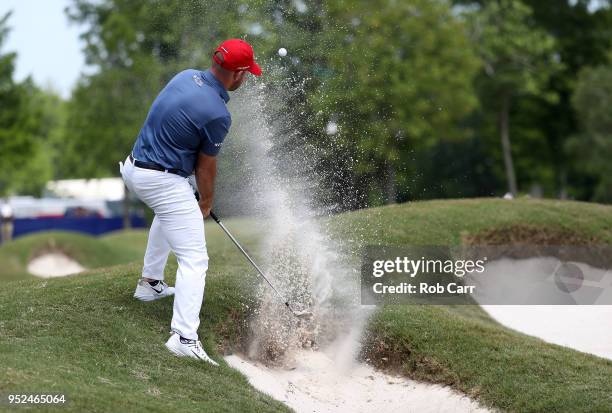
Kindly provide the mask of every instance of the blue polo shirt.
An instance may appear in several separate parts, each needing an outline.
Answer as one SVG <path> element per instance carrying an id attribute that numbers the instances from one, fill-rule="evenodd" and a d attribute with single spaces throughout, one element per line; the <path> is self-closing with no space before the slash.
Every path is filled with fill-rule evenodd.
<path id="1" fill-rule="evenodd" d="M 201 152 L 207 155 L 216 156 L 231 125 L 231 117 L 226 107 L 229 96 L 223 85 L 214 76 L 211 72 L 188 69 L 177 74 L 159 94 L 153 103 L 133 148 L 133 156 L 138 160 L 155 163 L 169 169 L 179 169 L 184 177 L 193 173 L 198 153 Z"/>

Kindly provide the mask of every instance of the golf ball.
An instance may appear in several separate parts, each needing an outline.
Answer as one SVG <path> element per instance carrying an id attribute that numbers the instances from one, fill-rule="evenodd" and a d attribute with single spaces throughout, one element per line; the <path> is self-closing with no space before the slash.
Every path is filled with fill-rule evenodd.
<path id="1" fill-rule="evenodd" d="M 283 57 L 287 55 L 287 50 L 284 48 L 280 48 L 278 51 L 279 56 Z"/>

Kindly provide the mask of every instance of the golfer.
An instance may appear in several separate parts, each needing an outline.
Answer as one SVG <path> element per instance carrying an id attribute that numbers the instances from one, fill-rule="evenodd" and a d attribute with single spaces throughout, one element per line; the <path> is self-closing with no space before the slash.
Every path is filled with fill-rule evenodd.
<path id="1" fill-rule="evenodd" d="M 141 278 L 138 282 L 134 297 L 145 302 L 174 295 L 173 315 L 171 323 L 171 335 L 165 346 L 176 355 L 193 357 L 217 365 L 205 352 L 198 338 L 199 315 L 204 295 L 205 279 L 208 263 L 203 220 L 211 211 L 217 164 L 216 157 L 231 124 L 231 117 L 226 107 L 229 98 L 228 91 L 237 90 L 244 82 L 248 72 L 260 76 L 262 71 L 255 61 L 252 47 L 244 40 L 232 39 L 224 42 L 214 51 L 210 69 L 206 71 L 188 69 L 177 74 L 162 90 L 153 103 L 131 153 L 119 167 L 127 188 L 152 209 L 155 215 L 150 229 Z M 164 269 L 170 250 L 177 256 L 178 265 L 175 288 L 168 286 L 164 281 Z M 194 173 L 200 199 L 198 203 L 188 179 Z"/>

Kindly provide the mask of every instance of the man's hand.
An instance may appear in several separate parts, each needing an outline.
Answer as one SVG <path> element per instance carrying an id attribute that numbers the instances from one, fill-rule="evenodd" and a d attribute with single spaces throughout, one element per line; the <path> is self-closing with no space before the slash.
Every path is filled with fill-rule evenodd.
<path id="1" fill-rule="evenodd" d="M 204 218 L 208 217 L 212 208 L 212 199 L 209 203 L 208 200 L 204 199 L 199 201 L 199 206 L 201 211 Z"/>
<path id="2" fill-rule="evenodd" d="M 217 162 L 215 157 L 199 153 L 198 158 L 196 163 L 195 174 L 198 191 L 200 195 L 199 206 L 204 218 L 208 217 L 212 208 L 214 191 L 214 185 L 216 174 L 216 164 Z"/>

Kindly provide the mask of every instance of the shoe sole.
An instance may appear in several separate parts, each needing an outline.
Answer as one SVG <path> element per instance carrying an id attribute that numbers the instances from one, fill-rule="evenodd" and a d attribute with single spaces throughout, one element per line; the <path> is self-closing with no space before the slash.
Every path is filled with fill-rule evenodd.
<path id="1" fill-rule="evenodd" d="M 170 293 L 172 294 L 168 294 L 161 296 L 141 295 L 137 293 L 134 294 L 133 297 L 141 301 L 147 302 L 172 296 L 174 295 L 174 292 Z"/>
<path id="2" fill-rule="evenodd" d="M 153 297 L 141 296 L 134 295 L 134 299 L 135 298 L 141 301 L 146 302 L 153 301 L 157 299 L 157 298 Z M 160 297 L 158 298 L 163 298 L 164 297 Z"/>
<path id="3" fill-rule="evenodd" d="M 172 353 L 177 356 L 180 357 L 187 357 L 208 363 L 214 366 L 219 366 L 219 364 L 213 360 L 209 360 L 203 359 L 199 357 L 192 353 L 193 355 L 189 354 L 185 354 L 177 350 L 173 347 L 165 343 L 166 348 Z"/>

